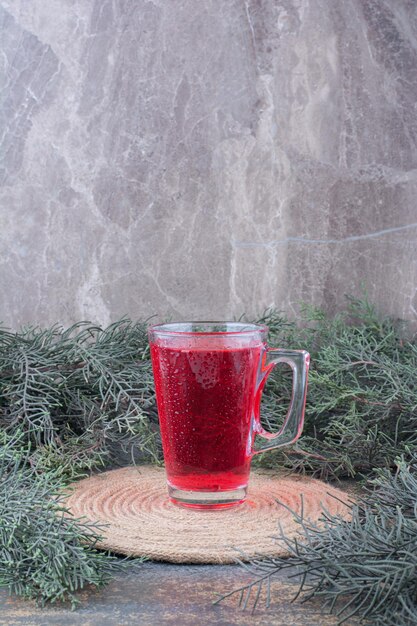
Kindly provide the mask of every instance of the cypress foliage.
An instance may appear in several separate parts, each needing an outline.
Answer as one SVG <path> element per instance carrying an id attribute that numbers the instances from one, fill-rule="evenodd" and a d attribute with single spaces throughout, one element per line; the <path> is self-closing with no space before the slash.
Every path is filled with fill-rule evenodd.
<path id="1" fill-rule="evenodd" d="M 257 320 L 270 326 L 270 346 L 308 349 L 312 356 L 305 426 L 302 438 L 293 446 L 254 457 L 254 464 L 273 467 L 282 466 L 326 479 L 360 478 L 368 481 L 368 491 L 362 502 L 353 508 L 351 523 L 328 517 L 324 532 L 299 519 L 301 535 L 297 542 L 286 542 L 293 557 L 286 560 L 267 559 L 253 563 L 254 583 L 242 589 L 246 603 L 250 603 L 254 589 L 282 569 L 296 565 L 303 571 L 302 590 L 330 602 L 330 608 L 342 607 L 341 619 L 352 613 L 368 616 L 377 624 L 409 624 L 416 616 L 416 550 L 417 366 L 417 344 L 406 325 L 400 321 L 380 317 L 368 300 L 349 299 L 346 311 L 330 319 L 320 310 L 308 306 L 296 325 L 272 309 Z M 88 584 L 102 585 L 125 562 L 94 549 L 101 529 L 64 516 L 65 502 L 58 494 L 67 483 L 93 470 L 139 461 L 161 463 L 162 455 L 145 323 L 124 319 L 103 330 L 84 321 L 66 330 L 56 326 L 50 329 L 26 328 L 17 334 L 0 328 L 0 584 L 19 594 L 42 601 L 69 598 L 75 603 L 77 590 Z M 262 419 L 266 428 L 276 429 L 286 413 L 291 389 L 291 372 L 278 366 L 271 374 L 263 395 Z"/>

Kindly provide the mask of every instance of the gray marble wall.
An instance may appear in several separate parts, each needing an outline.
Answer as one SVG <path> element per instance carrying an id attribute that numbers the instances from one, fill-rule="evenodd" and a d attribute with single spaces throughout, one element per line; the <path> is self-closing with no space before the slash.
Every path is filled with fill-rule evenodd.
<path id="1" fill-rule="evenodd" d="M 253 314 L 272 304 L 296 316 L 300 300 L 321 304 L 334 311 L 342 306 L 345 293 L 358 294 L 363 286 L 384 311 L 411 319 L 417 317 L 417 269 L 415 245 L 417 238 L 417 1 L 405 0 L 0 0 L 2 97 L 0 167 L 1 236 L 0 319 L 14 328 L 28 322 L 66 324 L 86 318 L 105 324 L 125 314 L 137 318 L 155 313 L 176 318 L 230 318 L 243 312 Z"/>

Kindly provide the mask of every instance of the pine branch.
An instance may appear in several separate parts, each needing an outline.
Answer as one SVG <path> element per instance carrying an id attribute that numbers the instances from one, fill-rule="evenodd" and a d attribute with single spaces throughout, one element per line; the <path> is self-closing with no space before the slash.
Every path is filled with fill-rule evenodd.
<path id="1" fill-rule="evenodd" d="M 417 346 L 414 338 L 410 336 L 405 324 L 378 316 L 374 308 L 365 300 L 351 299 L 347 311 L 330 320 L 322 311 L 310 307 L 305 310 L 299 326 L 291 325 L 274 311 L 267 312 L 261 320 L 271 327 L 270 345 L 307 349 L 312 353 L 304 432 L 293 453 L 291 448 L 254 458 L 255 464 L 270 466 L 284 465 L 295 471 L 304 471 L 323 478 L 351 477 L 359 473 L 370 473 L 375 467 L 393 467 L 395 458 L 409 450 L 417 450 L 417 390 L 415 382 L 417 367 Z M 264 390 L 262 413 L 264 425 L 267 429 L 276 430 L 283 419 L 291 394 L 291 377 L 288 369 L 280 368 L 274 369 Z M 300 458 L 300 451 L 307 453 L 305 459 Z"/>
<path id="2" fill-rule="evenodd" d="M 255 560 L 247 567 L 254 577 L 252 581 L 222 596 L 216 603 L 236 594 L 244 598 L 244 605 L 255 609 L 258 604 L 262 588 L 267 585 L 269 599 L 273 577 L 283 571 L 291 571 L 291 577 L 299 580 L 299 588 L 295 595 L 294 600 L 301 594 L 304 600 L 319 597 L 327 608 L 340 618 L 340 624 L 355 616 L 368 619 L 377 626 L 413 626 L 417 621 L 417 454 L 408 463 L 403 459 L 398 460 L 398 471 L 393 477 L 387 470 L 380 471 L 366 497 L 357 505 L 352 506 L 350 522 L 326 513 L 323 519 L 324 529 L 293 513 L 300 529 L 297 539 L 288 539 L 281 530 L 275 539 L 283 544 L 290 554 L 289 558 L 274 557 Z"/>
<path id="3" fill-rule="evenodd" d="M 55 487 L 95 469 L 144 460 L 160 463 L 161 455 L 157 415 L 145 323 L 122 320 L 103 330 L 84 321 L 65 330 L 57 326 L 49 329 L 27 328 L 16 334 L 0 328 L 0 453 L 3 472 L 0 478 L 0 582 L 16 592 L 41 600 L 63 598 L 89 581 L 99 585 L 111 571 L 111 560 L 94 550 L 94 538 L 99 531 L 65 521 L 57 507 Z M 314 547 L 310 553 L 301 540 L 292 544 L 293 560 L 256 562 L 250 566 L 262 576 L 268 593 L 273 570 L 298 565 L 304 568 L 303 590 L 332 602 L 340 598 L 347 610 L 364 612 L 369 605 L 378 617 L 385 603 L 405 619 L 415 611 L 415 591 L 408 592 L 415 556 L 415 488 L 404 467 L 390 479 L 398 456 L 411 459 L 417 454 L 417 395 L 415 379 L 417 368 L 417 344 L 403 323 L 378 316 L 367 300 L 350 300 L 348 309 L 331 320 L 320 310 L 307 306 L 298 326 L 274 310 L 267 311 L 259 321 L 270 326 L 270 345 L 308 349 L 312 355 L 305 427 L 302 438 L 292 447 L 255 457 L 253 463 L 312 474 L 327 479 L 363 475 L 376 477 L 379 503 L 371 499 L 353 511 L 352 526 L 329 519 L 327 531 L 319 533 L 300 519 L 300 528 Z M 275 430 L 285 415 L 291 392 L 291 374 L 284 368 L 275 368 L 263 394 L 262 420 L 266 429 Z M 261 589 L 256 580 L 243 590 L 243 604 L 259 599 Z M 77 569 L 74 580 L 65 577 L 73 557 Z M 5 549 L 9 536 L 13 536 L 13 553 Z M 398 592 L 400 606 L 394 603 L 394 592 Z M 381 584 L 371 585 L 383 573 Z M 332 569 L 333 552 L 338 556 Z"/>
<path id="4" fill-rule="evenodd" d="M 21 596 L 35 599 L 40 603 L 69 600 L 73 606 L 78 602 L 76 592 L 89 585 L 102 586 L 117 572 L 125 570 L 127 566 L 136 565 L 139 560 L 131 562 L 122 560 L 94 548 L 100 537 L 100 530 L 96 525 L 75 519 L 68 515 L 62 493 L 63 480 L 60 470 L 36 471 L 27 463 L 30 452 L 22 432 L 11 438 L 0 432 L 0 585 Z"/>
<path id="5" fill-rule="evenodd" d="M 49 329 L 29 328 L 15 334 L 0 329 L 0 390 L 2 394 L 0 404 L 0 424 L 11 434 L 17 429 L 22 430 L 35 447 L 48 447 L 62 453 L 68 451 L 73 463 L 85 458 L 87 451 L 92 452 L 99 466 L 105 458 L 108 463 L 117 461 L 119 452 L 155 461 L 161 457 L 153 383 L 148 348 L 145 323 L 134 323 L 128 320 L 122 320 L 103 330 L 83 321 L 66 330 L 56 327 Z M 94 467 L 90 456 L 87 467 Z"/>

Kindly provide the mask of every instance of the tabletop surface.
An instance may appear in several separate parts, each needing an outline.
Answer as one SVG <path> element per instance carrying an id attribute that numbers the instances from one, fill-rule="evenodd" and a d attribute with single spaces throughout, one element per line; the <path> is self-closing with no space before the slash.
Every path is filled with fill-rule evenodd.
<path id="1" fill-rule="evenodd" d="M 134 571 L 118 575 L 108 586 L 98 590 L 87 590 L 80 593 L 81 605 L 73 612 L 69 606 L 51 606 L 41 609 L 33 602 L 10 596 L 5 590 L 0 590 L 0 626 L 132 626 L 138 624 L 149 626 L 168 624 L 175 624 L 179 626 L 275 625 L 298 626 L 328 626 L 338 624 L 334 616 L 323 615 L 317 602 L 291 602 L 297 589 L 283 574 L 272 585 L 272 604 L 267 610 L 263 599 L 254 613 L 249 608 L 244 611 L 238 606 L 238 597 L 229 598 L 219 605 L 212 604 L 219 593 L 225 593 L 253 579 L 248 573 L 239 566 L 177 565 L 148 562 Z M 356 623 L 348 620 L 347 625 Z"/>

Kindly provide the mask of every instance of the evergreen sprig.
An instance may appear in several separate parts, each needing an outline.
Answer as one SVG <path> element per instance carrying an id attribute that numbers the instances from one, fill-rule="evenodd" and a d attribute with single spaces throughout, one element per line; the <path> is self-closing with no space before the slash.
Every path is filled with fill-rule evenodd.
<path id="1" fill-rule="evenodd" d="M 126 463 L 134 459 L 161 462 L 161 449 L 151 367 L 146 332 L 146 323 L 121 320 L 105 329 L 83 322 L 65 330 L 57 326 L 50 329 L 29 328 L 17 334 L 0 329 L 0 425 L 10 433 L 22 428 L 32 443 L 33 463 L 41 456 L 46 468 L 66 464 L 69 474 L 116 462 Z M 254 461 L 264 466 L 286 466 L 291 470 L 307 472 L 326 478 L 343 477 L 372 472 L 375 467 L 393 467 L 395 458 L 409 450 L 417 450 L 417 395 L 415 385 L 415 372 L 417 368 L 417 345 L 402 323 L 381 317 L 367 301 L 350 299 L 348 309 L 331 319 L 318 309 L 307 307 L 296 325 L 272 309 L 258 320 L 270 327 L 270 345 L 308 349 L 312 355 L 304 432 L 301 440 L 294 446 L 256 457 Z M 262 414 L 265 425 L 273 431 L 284 415 L 290 398 L 291 380 L 288 370 L 276 367 L 264 389 Z"/>
<path id="2" fill-rule="evenodd" d="M 161 462 L 161 450 L 146 327 L 146 323 L 124 319 L 104 329 L 83 321 L 66 330 L 57 326 L 49 329 L 27 328 L 16 334 L 0 328 L 0 585 L 40 601 L 74 597 L 74 591 L 84 585 L 105 583 L 120 561 L 95 550 L 98 530 L 62 515 L 65 504 L 56 497 L 63 485 L 95 469 L 140 460 Z M 415 609 L 416 598 L 408 577 L 415 559 L 415 460 L 417 453 L 417 396 L 415 378 L 417 367 L 417 343 L 403 323 L 379 316 L 367 300 L 350 299 L 347 310 L 331 319 L 316 308 L 307 307 L 297 325 L 271 309 L 259 320 L 270 327 L 270 346 L 308 349 L 312 356 L 304 435 L 294 446 L 255 457 L 254 462 L 266 466 L 281 467 L 329 478 L 364 475 L 375 479 L 378 496 L 353 509 L 351 525 L 329 517 L 325 533 L 309 526 L 305 520 L 299 520 L 306 542 L 294 545 L 293 561 L 254 563 L 268 580 L 274 568 L 313 563 L 318 565 L 310 592 L 328 599 L 354 597 L 351 607 L 356 611 L 365 596 L 354 594 L 376 583 L 362 609 L 375 597 L 373 609 L 378 620 L 391 619 L 381 609 L 386 602 L 402 618 Z M 284 416 L 290 398 L 291 376 L 282 368 L 275 368 L 263 394 L 262 418 L 266 427 L 275 430 Z M 377 537 L 382 540 L 381 561 L 366 560 L 363 550 L 372 550 Z M 375 573 L 382 563 L 391 563 L 380 586 Z M 390 477 L 401 454 L 404 459 L 394 477 Z M 331 568 L 336 547 L 340 552 L 340 560 Z M 403 610 L 393 602 L 397 594 Z"/>
<path id="3" fill-rule="evenodd" d="M 127 562 L 104 552 L 96 550 L 95 546 L 101 535 L 99 528 L 92 523 L 75 519 L 68 514 L 62 494 L 62 473 L 57 469 L 38 473 L 27 461 L 30 457 L 28 445 L 22 433 L 16 433 L 12 439 L 0 431 L 0 585 L 21 596 L 36 599 L 39 604 L 64 600 L 69 600 L 73 606 L 77 603 L 76 592 L 88 585 L 101 586 L 107 583 L 115 573 L 125 569 Z"/>
<path id="4" fill-rule="evenodd" d="M 51 466 L 65 464 L 70 473 L 81 467 L 88 469 L 101 464 L 114 462 L 121 450 L 132 456 L 138 450 L 143 458 L 156 462 L 160 458 L 159 439 L 152 377 L 145 323 L 122 320 L 102 329 L 83 321 L 66 330 L 56 326 L 50 329 L 28 328 L 16 334 L 0 328 L 0 425 L 10 434 L 18 430 L 24 432 L 34 451 L 42 450 L 42 459 Z M 39 456 L 35 451 L 33 462 Z"/>
<path id="5" fill-rule="evenodd" d="M 298 325 L 290 323 L 275 311 L 269 311 L 262 320 L 270 326 L 270 345 L 306 349 L 311 353 L 311 362 L 304 429 L 302 437 L 295 446 L 272 453 L 265 453 L 257 462 L 265 466 L 275 467 L 284 465 L 293 470 L 307 472 L 323 478 L 345 477 L 371 473 L 375 468 L 393 467 L 396 457 L 409 451 L 417 451 L 417 391 L 415 373 L 417 369 L 417 344 L 403 323 L 387 318 L 382 318 L 368 301 L 350 298 L 347 310 L 330 319 L 321 311 L 307 306 Z M 265 389 L 263 401 L 263 418 L 267 427 L 274 429 L 284 414 L 290 397 L 291 381 L 289 374 L 281 368 L 275 368 Z"/>
<path id="6" fill-rule="evenodd" d="M 294 513 L 300 528 L 299 536 L 289 540 L 281 530 L 275 540 L 281 541 L 289 553 L 289 558 L 269 557 L 256 559 L 250 564 L 241 563 L 254 577 L 251 582 L 221 597 L 218 602 L 239 592 L 242 606 L 256 608 L 264 587 L 266 591 L 266 602 L 269 606 L 271 595 L 271 581 L 281 571 L 291 571 L 290 577 L 300 581 L 294 600 L 301 594 L 307 600 L 318 596 L 326 607 L 338 615 L 340 624 L 356 615 L 378 626 L 414 626 L 417 621 L 417 454 L 407 461 L 403 458 L 398 461 L 397 471 L 393 477 L 387 470 L 379 471 L 366 497 L 351 507 L 351 519 L 347 521 L 324 512 L 321 527 Z"/>

